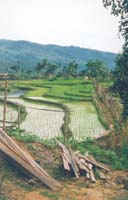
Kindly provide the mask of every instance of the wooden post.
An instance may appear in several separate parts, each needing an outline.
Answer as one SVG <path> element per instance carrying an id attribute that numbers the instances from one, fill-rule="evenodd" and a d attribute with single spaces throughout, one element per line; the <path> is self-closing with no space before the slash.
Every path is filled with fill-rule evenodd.
<path id="1" fill-rule="evenodd" d="M 3 116 L 3 130 L 5 130 L 6 117 L 6 113 L 7 101 L 7 82 L 8 74 L 6 74 L 0 73 L 0 79 L 5 80 L 5 84 L 4 95 L 4 103 Z"/>
<path id="2" fill-rule="evenodd" d="M 20 129 L 20 104 L 18 104 L 18 129 Z"/>
<path id="3" fill-rule="evenodd" d="M 3 117 L 3 129 L 5 132 L 6 126 L 5 128 L 6 116 L 7 100 L 7 78 L 5 78 L 5 85 L 4 98 L 4 104 Z"/>

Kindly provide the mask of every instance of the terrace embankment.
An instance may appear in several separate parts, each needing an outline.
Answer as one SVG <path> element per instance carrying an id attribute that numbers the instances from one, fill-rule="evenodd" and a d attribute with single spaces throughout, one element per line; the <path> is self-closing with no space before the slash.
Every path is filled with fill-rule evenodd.
<path id="1" fill-rule="evenodd" d="M 21 127 L 27 131 L 35 134 L 41 137 L 48 138 L 56 137 L 57 136 L 61 136 L 63 131 L 64 136 L 68 138 L 72 136 L 75 140 L 79 141 L 83 140 L 88 137 L 93 137 L 93 138 L 97 137 L 102 136 L 105 130 L 98 119 L 97 111 L 95 109 L 92 103 L 93 95 L 94 91 L 92 82 L 78 80 L 77 82 L 73 81 L 66 80 L 62 82 L 52 81 L 54 82 L 48 81 L 38 83 L 38 81 L 31 82 L 31 87 L 29 82 L 24 83 L 21 87 L 17 82 L 17 88 L 21 88 L 19 89 L 26 92 L 24 94 L 22 97 L 22 104 L 26 106 L 28 114 L 24 122 L 22 122 Z M 12 101 L 19 102 L 21 103 L 21 100 L 17 99 L 9 99 Z M 56 108 L 58 112 L 53 112 Z"/>

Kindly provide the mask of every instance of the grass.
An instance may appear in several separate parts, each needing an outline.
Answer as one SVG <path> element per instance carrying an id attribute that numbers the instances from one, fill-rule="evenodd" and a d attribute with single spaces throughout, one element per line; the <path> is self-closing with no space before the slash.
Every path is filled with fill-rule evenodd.
<path id="1" fill-rule="evenodd" d="M 62 100 L 64 99 L 68 101 L 71 100 L 73 101 L 74 100 L 78 101 L 85 100 L 87 96 L 88 97 L 92 97 L 93 87 L 92 82 L 90 81 L 85 81 L 81 79 L 66 79 L 66 80 L 61 78 L 53 81 L 49 80 L 41 80 L 23 81 L 17 81 L 17 83 L 15 85 L 15 89 L 21 89 L 25 90 L 25 95 L 26 97 L 33 96 L 45 96 L 53 98 L 57 98 L 58 100 Z M 9 84 L 12 84 L 12 89 L 14 86 L 11 81 L 11 83 Z M 86 93 L 84 96 L 84 92 Z M 74 95 L 71 94 L 74 93 Z"/>
<path id="2" fill-rule="evenodd" d="M 89 154 L 93 155 L 97 161 L 99 161 L 109 165 L 113 168 L 111 169 L 121 170 L 128 169 L 128 144 L 123 144 L 121 149 L 119 152 L 119 149 L 113 149 L 115 150 L 108 149 L 101 147 L 100 146 L 96 141 L 89 138 L 86 139 L 88 140 L 79 143 L 75 141 L 71 141 L 72 147 L 75 151 L 79 150 L 83 155 L 85 152 L 89 152 Z"/>
<path id="3" fill-rule="evenodd" d="M 52 193 L 54 192 L 50 193 L 52 192 L 49 193 L 49 191 L 43 191 L 39 193 L 45 196 L 50 198 L 51 199 L 55 200 L 59 200 L 60 194 L 58 193 Z"/>
<path id="4" fill-rule="evenodd" d="M 1 195 L 0 196 L 0 200 L 8 200 L 5 196 Z"/>
<path id="5" fill-rule="evenodd" d="M 101 147 L 100 147 L 99 143 L 94 140 L 90 138 L 87 138 L 87 139 L 81 142 L 76 141 L 78 140 L 70 139 L 68 142 L 71 146 L 74 151 L 78 151 L 79 150 L 81 154 L 85 154 L 83 153 L 87 152 L 95 157 L 97 161 L 110 165 L 112 168 L 113 169 L 121 170 L 126 169 L 128 168 L 128 145 L 124 143 L 124 145 L 122 145 L 122 147 L 120 151 L 117 149 L 112 150 Z M 17 128 L 15 131 L 11 131 L 8 135 L 16 137 L 16 139 L 25 143 L 26 143 L 28 149 L 32 151 L 33 151 L 33 148 L 32 143 L 37 142 L 39 142 L 43 144 L 47 148 L 53 150 L 51 149 L 56 148 L 56 139 L 60 140 L 60 141 L 64 142 L 64 138 L 57 138 L 46 140 L 40 138 L 34 135 L 28 134 L 24 132 L 20 132 Z"/>
<path id="6" fill-rule="evenodd" d="M 20 130 L 17 128 L 18 129 L 8 131 L 8 134 L 12 137 L 13 136 L 14 137 L 19 141 L 26 143 L 30 143 L 37 142 L 39 139 L 36 135 L 24 132 L 25 131 Z"/>
<path id="7" fill-rule="evenodd" d="M 122 195 L 121 193 L 121 196 L 115 197 L 111 200 L 128 200 L 128 194 L 126 195 Z"/>
<path id="8" fill-rule="evenodd" d="M 19 184 L 18 182 L 18 187 L 20 187 L 26 190 L 27 191 L 33 191 L 35 188 L 36 187 L 25 182 L 20 182 Z"/>
<path id="9" fill-rule="evenodd" d="M 100 85 L 104 87 L 110 87 L 114 84 L 113 83 L 112 81 L 105 81 L 103 82 L 99 82 Z"/>

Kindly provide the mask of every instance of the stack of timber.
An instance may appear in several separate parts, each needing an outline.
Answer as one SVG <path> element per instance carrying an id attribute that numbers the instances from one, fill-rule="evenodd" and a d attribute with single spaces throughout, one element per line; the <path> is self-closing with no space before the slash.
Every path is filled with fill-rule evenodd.
<path id="1" fill-rule="evenodd" d="M 43 183 L 53 190 L 54 190 L 61 186 L 60 185 L 57 181 L 50 176 L 49 176 L 47 172 L 45 171 L 37 164 L 29 153 L 21 149 L 15 141 L 11 138 L 1 129 L 0 130 L 0 151 L 1 151 L 6 155 L 12 159 L 17 163 L 30 174 L 37 178 L 38 179 Z"/>
<path id="2" fill-rule="evenodd" d="M 96 170 L 99 175 L 100 180 L 101 179 L 105 179 L 107 178 L 105 174 L 105 173 L 110 171 L 110 169 L 103 164 L 97 162 L 93 156 L 88 154 L 89 153 L 85 153 L 85 155 L 80 154 L 79 151 L 75 152 L 73 152 L 71 148 L 67 148 L 64 144 L 57 140 L 58 145 L 61 147 L 62 151 L 62 157 L 64 169 L 68 174 L 73 171 L 76 178 L 78 179 L 80 176 L 80 175 L 84 173 L 87 179 L 91 180 L 91 182 L 96 182 L 95 172 Z"/>

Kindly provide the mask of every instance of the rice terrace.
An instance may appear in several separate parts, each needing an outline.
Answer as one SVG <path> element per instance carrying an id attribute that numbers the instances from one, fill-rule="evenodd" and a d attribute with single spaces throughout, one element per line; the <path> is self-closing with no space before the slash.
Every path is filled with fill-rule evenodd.
<path id="1" fill-rule="evenodd" d="M 25 131 L 32 134 L 36 133 L 39 137 L 46 139 L 56 137 L 62 137 L 63 132 L 62 130 L 62 126 L 65 126 L 64 116 L 67 111 L 68 119 L 68 126 L 72 135 L 70 136 L 79 141 L 88 137 L 93 138 L 103 135 L 105 131 L 104 127 L 98 119 L 98 115 L 94 106 L 93 101 L 94 91 L 94 87 L 91 81 L 78 80 L 72 79 L 74 80 L 66 80 L 62 79 L 54 81 L 26 81 L 22 82 L 20 81 L 15 83 L 10 81 L 10 92 L 13 91 L 13 95 L 9 94 L 8 101 L 10 102 L 17 103 L 24 106 L 27 113 L 25 118 L 21 124 L 21 128 L 27 130 Z M 13 111 L 7 110 L 8 116 L 7 114 L 7 120 L 11 122 L 11 118 L 15 119 L 17 114 Z M 13 97 L 22 91 L 25 93 L 18 97 Z M 1 120 L 2 118 L 2 111 L 1 113 Z"/>
<path id="2" fill-rule="evenodd" d="M 89 166 L 88 169 L 83 165 L 83 161 L 79 160 L 72 151 L 70 152 L 71 147 L 75 150 L 77 150 L 83 153 L 87 151 L 100 161 L 110 165 L 114 168 L 120 168 L 122 164 L 120 160 L 116 164 L 113 159 L 118 159 L 118 154 L 111 155 L 112 152 L 108 150 L 102 150 L 98 143 L 93 142 L 96 140 L 101 140 L 101 144 L 105 137 L 112 142 L 111 139 L 114 129 L 116 130 L 116 124 L 120 122 L 120 117 L 122 110 L 122 106 L 118 98 L 113 96 L 114 94 L 108 92 L 108 88 L 112 85 L 112 81 L 110 80 L 98 82 L 95 80 L 89 79 L 86 77 L 72 78 L 74 77 L 66 78 L 54 78 L 27 80 L 1 80 L 0 88 L 0 110 L 1 108 L 0 117 L 1 129 L 3 126 L 3 121 L 5 124 L 4 130 L 9 133 L 7 134 L 27 147 L 28 151 L 37 156 L 36 160 L 42 160 L 40 153 L 43 146 L 44 155 L 52 156 L 50 152 L 48 153 L 49 149 L 53 148 L 53 152 L 57 150 L 57 143 L 63 150 L 64 159 L 66 159 L 67 155 L 71 156 L 68 160 L 72 160 L 71 163 L 75 175 L 78 179 L 79 173 L 73 168 L 76 164 L 72 162 L 78 162 L 79 169 L 86 171 L 86 176 L 91 179 L 91 182 L 96 183 L 96 171 L 88 172 Z M 29 162 L 31 158 L 25 152 L 25 158 L 28 165 L 27 167 L 23 158 L 24 154 L 15 143 L 8 138 L 10 141 L 7 145 L 8 150 L 7 150 L 1 146 L 1 150 L 7 155 L 9 156 L 24 168 L 45 184 L 52 189 L 60 184 L 56 182 L 42 171 L 39 177 L 38 173 L 38 166 L 32 159 L 31 162 L 33 162 L 32 167 Z M 56 163 L 50 159 L 50 163 L 46 156 L 41 166 L 49 165 L 51 162 L 52 167 L 48 167 L 48 171 L 53 177 L 60 176 L 60 180 L 64 177 L 64 173 L 61 177 L 56 171 L 59 163 Z M 96 161 L 90 160 L 92 157 L 85 157 L 86 161 L 94 164 L 94 170 L 96 166 L 108 172 L 110 168 L 106 168 L 105 165 L 100 164 Z M 19 156 L 15 155 L 13 151 L 9 154 L 9 147 L 10 143 L 17 149 Z M 66 160 L 63 160 L 64 170 L 69 170 L 70 168 Z M 6 107 L 5 122 L 3 119 L 3 106 Z M 3 140 L 6 140 L 7 135 L 6 134 L 2 140 L 2 144 L 7 143 L 7 141 L 3 143 Z M 106 180 L 106 175 L 101 174 L 100 177 Z M 65 146 L 62 143 L 69 146 L 69 153 Z M 47 192 L 44 190 L 43 193 L 44 197 Z M 61 158 L 57 158 L 58 162 Z M 32 168 L 34 164 L 36 168 Z M 6 98 L 6 106 L 5 103 L 5 96 Z M 108 159 L 107 162 L 103 159 Z M 102 171 L 97 173 L 103 173 Z M 51 179 L 49 183 L 48 179 Z M 2 135 L 5 134 L 3 131 Z M 48 196 L 52 194 L 47 194 Z"/>

